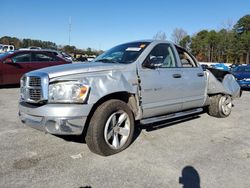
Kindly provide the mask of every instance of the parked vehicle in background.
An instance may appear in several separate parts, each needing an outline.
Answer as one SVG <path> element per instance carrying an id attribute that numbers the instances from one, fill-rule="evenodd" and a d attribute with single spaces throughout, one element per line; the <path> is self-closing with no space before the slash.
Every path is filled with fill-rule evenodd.
<path id="1" fill-rule="evenodd" d="M 43 49 L 39 47 L 29 47 L 27 48 L 21 48 L 18 50 L 40 50 L 47 51 L 47 52 L 55 54 L 55 55 L 68 61 L 71 62 L 73 61 L 73 58 L 68 54 L 64 52 L 52 49 Z"/>
<path id="2" fill-rule="evenodd" d="M 117 153 L 128 147 L 132 141 L 136 122 L 147 125 L 155 122 L 189 115 L 202 112 L 204 107 L 211 116 L 222 118 L 229 116 L 233 107 L 232 100 L 240 95 L 240 88 L 233 75 L 225 71 L 215 70 L 223 73 L 218 80 L 213 73 L 214 69 L 203 71 L 194 57 L 187 51 L 181 47 L 166 41 L 149 41 L 138 41 L 119 45 L 107 51 L 91 62 L 75 64 L 46 68 L 30 72 L 24 75 L 21 80 L 19 108 L 19 115 L 22 122 L 37 129 L 57 135 L 80 135 L 86 132 L 86 142 L 92 152 L 105 156 Z"/>
<path id="3" fill-rule="evenodd" d="M 79 57 L 74 59 L 74 61 L 79 62 L 87 62 L 88 61 L 87 57 L 83 56 L 81 56 Z"/>
<path id="4" fill-rule="evenodd" d="M 0 44 L 0 53 L 5 53 L 6 52 L 15 50 L 15 47 L 12 45 L 8 45 Z"/>
<path id="5" fill-rule="evenodd" d="M 94 55 L 90 56 L 88 56 L 87 59 L 87 61 L 92 61 L 97 57 Z"/>
<path id="6" fill-rule="evenodd" d="M 240 65 L 237 64 L 232 64 L 229 66 L 231 71 L 238 66 Z"/>
<path id="7" fill-rule="evenodd" d="M 32 47 L 22 48 L 17 49 L 19 50 L 41 50 L 42 48 L 41 47 L 31 46 Z"/>
<path id="8" fill-rule="evenodd" d="M 223 63 L 219 63 L 215 64 L 212 64 L 211 67 L 217 69 L 221 70 L 228 71 L 230 70 L 229 66 L 228 66 Z"/>
<path id="9" fill-rule="evenodd" d="M 73 58 L 68 54 L 64 52 L 56 50 L 48 49 L 42 49 L 45 51 L 51 52 L 55 54 L 57 56 L 71 62 L 73 61 Z"/>
<path id="10" fill-rule="evenodd" d="M 250 65 L 240 65 L 236 67 L 232 70 L 232 73 L 235 77 L 237 81 L 243 90 L 244 89 L 250 89 Z"/>
<path id="11" fill-rule="evenodd" d="M 201 66 L 204 71 L 208 68 L 210 67 L 206 64 L 201 64 Z"/>
<path id="12" fill-rule="evenodd" d="M 0 55 L 0 85 L 14 84 L 18 84 L 23 74 L 30 71 L 46 67 L 59 65 L 73 63 L 66 60 L 55 55 L 51 52 L 40 50 L 15 50 L 17 51 L 12 51 L 1 54 Z"/>

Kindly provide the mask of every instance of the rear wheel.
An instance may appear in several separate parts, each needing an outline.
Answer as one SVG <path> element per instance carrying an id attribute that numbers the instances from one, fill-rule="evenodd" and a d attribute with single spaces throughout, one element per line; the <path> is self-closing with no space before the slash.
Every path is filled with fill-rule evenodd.
<path id="1" fill-rule="evenodd" d="M 232 110 L 232 100 L 231 96 L 227 95 L 223 95 L 219 94 L 220 95 L 215 95 L 211 97 L 210 98 L 210 104 L 208 108 L 208 114 L 215 117 L 222 118 L 229 116 Z"/>
<path id="2" fill-rule="evenodd" d="M 90 122 L 86 137 L 86 141 L 88 146 L 91 151 L 97 154 L 105 156 L 114 154 L 119 152 L 123 150 L 129 146 L 132 141 L 134 129 L 134 120 L 132 112 L 126 103 L 122 101 L 118 100 L 111 100 L 104 103 L 100 106 L 97 109 L 94 113 L 90 121 Z"/>

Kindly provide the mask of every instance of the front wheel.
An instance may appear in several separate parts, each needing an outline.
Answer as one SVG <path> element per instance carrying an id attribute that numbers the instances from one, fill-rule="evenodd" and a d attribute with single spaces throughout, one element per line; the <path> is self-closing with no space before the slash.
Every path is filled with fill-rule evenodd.
<path id="1" fill-rule="evenodd" d="M 118 100 L 109 100 L 98 107 L 91 118 L 89 126 L 87 131 L 86 140 L 88 146 L 91 151 L 97 154 L 105 156 L 111 155 L 119 152 L 123 150 L 129 146 L 132 141 L 134 130 L 134 120 L 132 112 L 126 103 L 122 101 Z"/>
<path id="2" fill-rule="evenodd" d="M 215 95 L 211 97 L 210 98 L 210 104 L 208 108 L 208 114 L 215 117 L 221 118 L 228 117 L 230 114 L 232 110 L 232 100 L 231 96 L 227 95 L 223 95 L 219 94 L 220 95 Z"/>

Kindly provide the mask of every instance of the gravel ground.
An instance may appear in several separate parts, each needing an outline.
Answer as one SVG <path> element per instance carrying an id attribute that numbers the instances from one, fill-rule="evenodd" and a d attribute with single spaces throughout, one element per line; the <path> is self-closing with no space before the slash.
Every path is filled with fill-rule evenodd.
<path id="1" fill-rule="evenodd" d="M 213 118 L 205 114 L 186 120 L 180 120 L 176 122 L 167 122 L 155 124 L 149 127 L 141 127 L 142 131 L 137 131 L 137 137 L 131 146 L 121 153 L 108 157 L 101 157 L 90 152 L 81 137 L 59 137 L 37 131 L 22 124 L 19 120 L 17 114 L 18 88 L 0 88 L 0 105 L 1 109 L 0 124 L 0 187 L 63 187 L 68 188 L 89 187 L 93 188 L 100 187 L 184 187 L 225 187 L 250 188 L 250 108 L 250 91 L 243 92 L 242 98 L 233 102 L 235 106 L 230 117 L 222 119 Z"/>

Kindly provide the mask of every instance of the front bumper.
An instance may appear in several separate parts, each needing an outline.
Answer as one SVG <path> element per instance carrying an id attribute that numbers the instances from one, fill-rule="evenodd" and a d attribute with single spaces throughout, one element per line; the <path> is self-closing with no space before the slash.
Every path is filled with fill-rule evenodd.
<path id="1" fill-rule="evenodd" d="M 36 129 L 53 134 L 58 135 L 78 135 L 82 134 L 88 115 L 93 105 L 66 104 L 48 104 L 41 106 L 37 106 L 21 102 L 19 104 L 19 116 L 22 122 L 27 125 Z"/>

